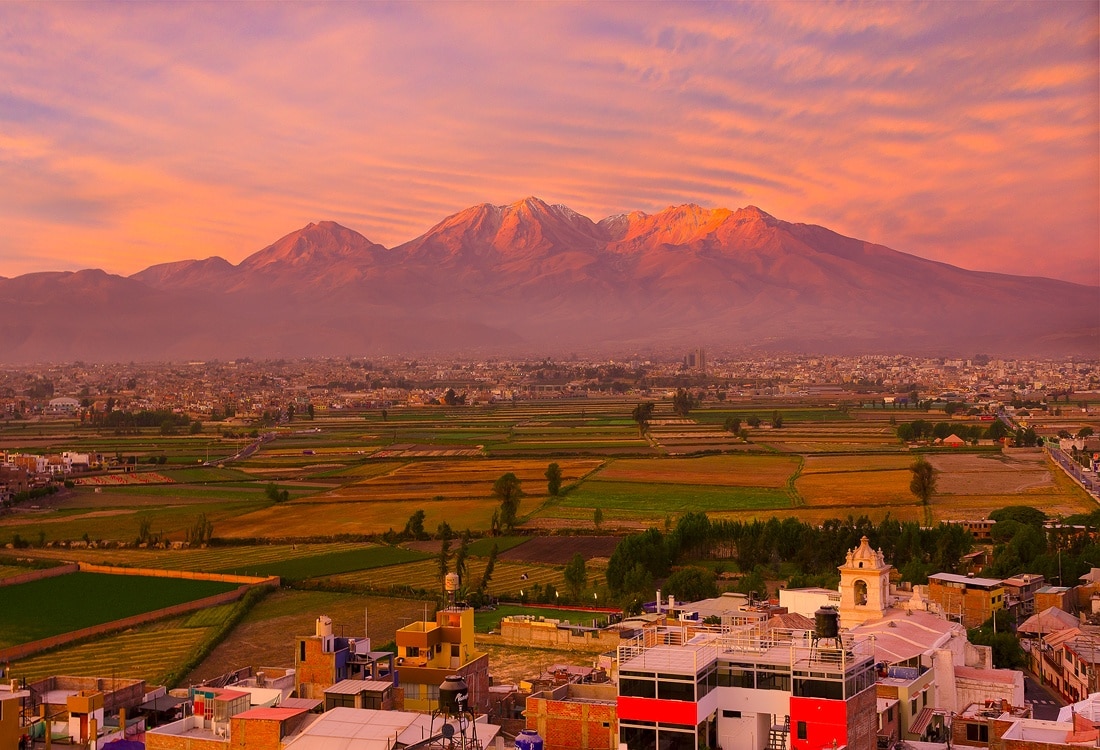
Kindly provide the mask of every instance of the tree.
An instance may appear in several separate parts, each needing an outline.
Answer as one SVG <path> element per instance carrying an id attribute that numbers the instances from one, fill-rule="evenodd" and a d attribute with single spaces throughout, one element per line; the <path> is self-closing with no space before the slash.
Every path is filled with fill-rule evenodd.
<path id="1" fill-rule="evenodd" d="M 492 576 L 498 554 L 498 546 L 495 542 L 491 549 L 488 561 L 478 588 L 478 591 L 483 594 L 486 592 Z"/>
<path id="2" fill-rule="evenodd" d="M 504 530 L 510 531 L 514 529 L 517 519 L 517 513 L 520 499 L 523 495 L 520 481 L 514 473 L 508 472 L 497 479 L 494 483 L 492 490 L 493 495 L 500 501 L 500 523 Z"/>
<path id="3" fill-rule="evenodd" d="M 202 431 L 202 421 L 195 419 L 191 424 L 189 430 L 192 435 L 200 434 Z"/>
<path id="4" fill-rule="evenodd" d="M 557 496 L 560 491 L 562 483 L 562 472 L 558 462 L 550 463 L 545 473 L 547 483 L 548 493 L 552 496 Z"/>
<path id="5" fill-rule="evenodd" d="M 309 420 L 314 420 L 315 416 L 315 406 L 311 403 L 307 405 L 307 412 Z"/>
<path id="6" fill-rule="evenodd" d="M 684 388 L 678 388 L 672 399 L 672 406 L 675 413 L 682 417 L 686 417 L 697 404 L 696 400 L 688 390 Z"/>
<path id="7" fill-rule="evenodd" d="M 451 554 L 451 539 L 449 536 L 442 539 L 439 555 L 437 558 L 441 584 L 443 583 L 446 576 L 449 572 L 449 565 Z"/>
<path id="8" fill-rule="evenodd" d="M 295 412 L 295 407 L 293 403 L 287 405 L 286 412 L 288 422 L 292 422 L 294 418 Z"/>
<path id="9" fill-rule="evenodd" d="M 638 424 L 639 430 L 639 436 L 644 436 L 648 430 L 649 422 L 652 417 L 655 405 L 654 402 L 644 402 L 635 406 L 632 412 L 632 419 Z"/>
<path id="10" fill-rule="evenodd" d="M 1046 513 L 1034 507 L 1025 505 L 1014 505 L 1005 507 L 992 511 L 989 515 L 990 519 L 996 521 L 998 525 L 1002 522 L 1013 521 L 1026 526 L 1031 526 L 1037 529 L 1042 529 L 1048 517 Z"/>
<path id="11" fill-rule="evenodd" d="M 205 514 L 200 514 L 194 525 L 187 530 L 186 537 L 188 543 L 194 545 L 204 545 L 209 543 L 212 538 L 213 532 L 213 524 L 206 518 Z"/>
<path id="12" fill-rule="evenodd" d="M 461 581 L 465 581 L 468 570 L 467 561 L 469 554 L 469 547 L 471 536 L 469 530 L 465 530 L 460 537 L 460 546 L 455 555 L 454 568 L 454 572 L 459 575 Z"/>
<path id="13" fill-rule="evenodd" d="M 599 529 L 602 523 L 603 519 L 603 513 L 601 507 L 595 507 L 593 514 L 593 521 L 594 525 L 597 530 Z"/>
<path id="14" fill-rule="evenodd" d="M 910 488 L 911 492 L 921 501 L 923 505 L 927 506 L 936 490 L 936 470 L 921 456 L 909 467 L 912 474 Z"/>
<path id="15" fill-rule="evenodd" d="M 687 601 L 694 601 L 714 597 L 718 595 L 715 572 L 696 566 L 689 566 L 673 572 L 668 578 L 663 586 L 663 590 L 680 600 Z"/>
<path id="16" fill-rule="evenodd" d="M 407 538 L 422 540 L 428 537 L 424 529 L 425 511 L 421 509 L 414 512 L 407 521 L 403 534 Z"/>
<path id="17" fill-rule="evenodd" d="M 735 435 L 739 434 L 741 430 L 741 420 L 739 417 L 731 416 L 726 419 L 724 423 L 724 429 L 729 432 Z"/>
<path id="18" fill-rule="evenodd" d="M 284 502 L 289 499 L 289 490 L 281 490 L 273 483 L 268 483 L 265 489 L 265 494 L 267 498 L 274 502 Z"/>
<path id="19" fill-rule="evenodd" d="M 777 429 L 782 428 L 783 424 L 783 418 L 779 411 L 775 410 L 772 417 L 772 424 L 773 428 Z"/>
<path id="20" fill-rule="evenodd" d="M 1076 433 L 1076 437 L 1082 439 L 1092 436 L 1094 433 L 1093 428 L 1087 426 L 1082 428 Z"/>
<path id="21" fill-rule="evenodd" d="M 584 558 L 580 553 L 576 553 L 566 567 L 564 571 L 564 580 L 574 600 L 578 600 L 583 590 L 587 584 L 587 575 L 586 566 Z"/>

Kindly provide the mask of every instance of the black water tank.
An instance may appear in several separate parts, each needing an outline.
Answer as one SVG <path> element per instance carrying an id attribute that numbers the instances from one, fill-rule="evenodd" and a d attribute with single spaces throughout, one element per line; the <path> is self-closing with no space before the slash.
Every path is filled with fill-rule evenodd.
<path id="1" fill-rule="evenodd" d="M 469 690 L 466 682 L 458 675 L 448 675 L 440 686 L 439 693 L 440 709 L 446 713 L 456 715 L 465 711 L 467 707 Z"/>
<path id="2" fill-rule="evenodd" d="M 822 606 L 815 613 L 815 636 L 819 639 L 824 639 L 826 638 L 835 639 L 839 637 L 839 613 L 835 608 Z"/>

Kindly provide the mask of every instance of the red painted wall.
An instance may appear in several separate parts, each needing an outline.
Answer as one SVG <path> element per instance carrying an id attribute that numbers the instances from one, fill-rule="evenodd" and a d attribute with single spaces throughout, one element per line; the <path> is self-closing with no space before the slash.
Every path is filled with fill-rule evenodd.
<path id="1" fill-rule="evenodd" d="M 837 747 L 847 745 L 847 707 L 845 701 L 839 700 L 795 697 L 790 698 L 790 741 L 792 750 L 818 750 L 836 745 Z M 805 740 L 798 739 L 798 724 L 801 720 L 807 723 L 807 735 Z"/>
<path id="2" fill-rule="evenodd" d="M 618 696 L 618 720 L 634 720 L 653 721 L 695 726 L 697 722 L 697 702 L 691 702 L 666 700 L 638 697 Z"/>

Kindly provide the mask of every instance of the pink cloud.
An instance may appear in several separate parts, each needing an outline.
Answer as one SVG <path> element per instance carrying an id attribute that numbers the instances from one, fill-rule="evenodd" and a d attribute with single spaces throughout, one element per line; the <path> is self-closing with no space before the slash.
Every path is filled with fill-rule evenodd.
<path id="1" fill-rule="evenodd" d="M 688 201 L 731 208 L 751 203 L 787 220 L 815 223 L 912 253 L 971 267 L 1076 279 L 1100 262 L 1096 4 L 883 3 L 855 6 L 772 2 L 747 4 L 276 4 L 0 5 L 0 55 L 0 211 L 10 252 L 0 253 L 0 276 L 48 268 L 97 266 L 128 273 L 155 262 L 217 254 L 235 261 L 310 220 L 335 219 L 388 246 L 410 239 L 453 211 L 481 202 L 507 203 L 532 193 L 594 217 Z"/>

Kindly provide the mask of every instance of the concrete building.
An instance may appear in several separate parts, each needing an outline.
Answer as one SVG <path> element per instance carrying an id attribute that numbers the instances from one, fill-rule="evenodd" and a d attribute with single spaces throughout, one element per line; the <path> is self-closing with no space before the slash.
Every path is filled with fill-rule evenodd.
<path id="1" fill-rule="evenodd" d="M 736 750 L 763 750 L 772 746 L 803 750 L 835 745 L 867 750 L 874 747 L 877 721 L 874 665 L 870 643 L 850 638 L 817 639 L 812 633 L 768 630 L 756 619 L 715 633 L 687 625 L 654 627 L 620 645 L 618 699 L 619 741 L 630 747 L 659 747 L 671 750 L 694 750 L 705 746 Z"/>
<path id="2" fill-rule="evenodd" d="M 462 676 L 469 688 L 469 707 L 477 713 L 488 710 L 489 688 L 488 654 L 476 651 L 474 640 L 474 609 L 462 605 L 457 605 L 438 610 L 435 622 L 417 621 L 396 630 L 395 638 L 397 649 L 396 670 L 398 681 L 404 692 L 405 710 L 429 712 L 438 708 L 439 686 L 451 674 Z"/>
<path id="3" fill-rule="evenodd" d="M 394 672 L 393 655 L 388 652 L 371 652 L 369 638 L 348 638 L 333 635 L 331 618 L 322 615 L 316 619 L 315 635 L 298 637 L 295 652 L 295 694 L 302 698 L 323 699 L 326 688 L 347 679 L 364 680 L 388 676 L 392 680 Z"/>
<path id="4" fill-rule="evenodd" d="M 960 622 L 967 628 L 977 627 L 993 616 L 994 612 L 1005 607 L 1005 588 L 1000 580 L 970 576 L 964 576 L 946 573 L 937 573 L 929 576 L 928 599 L 940 607 L 946 617 Z"/>

